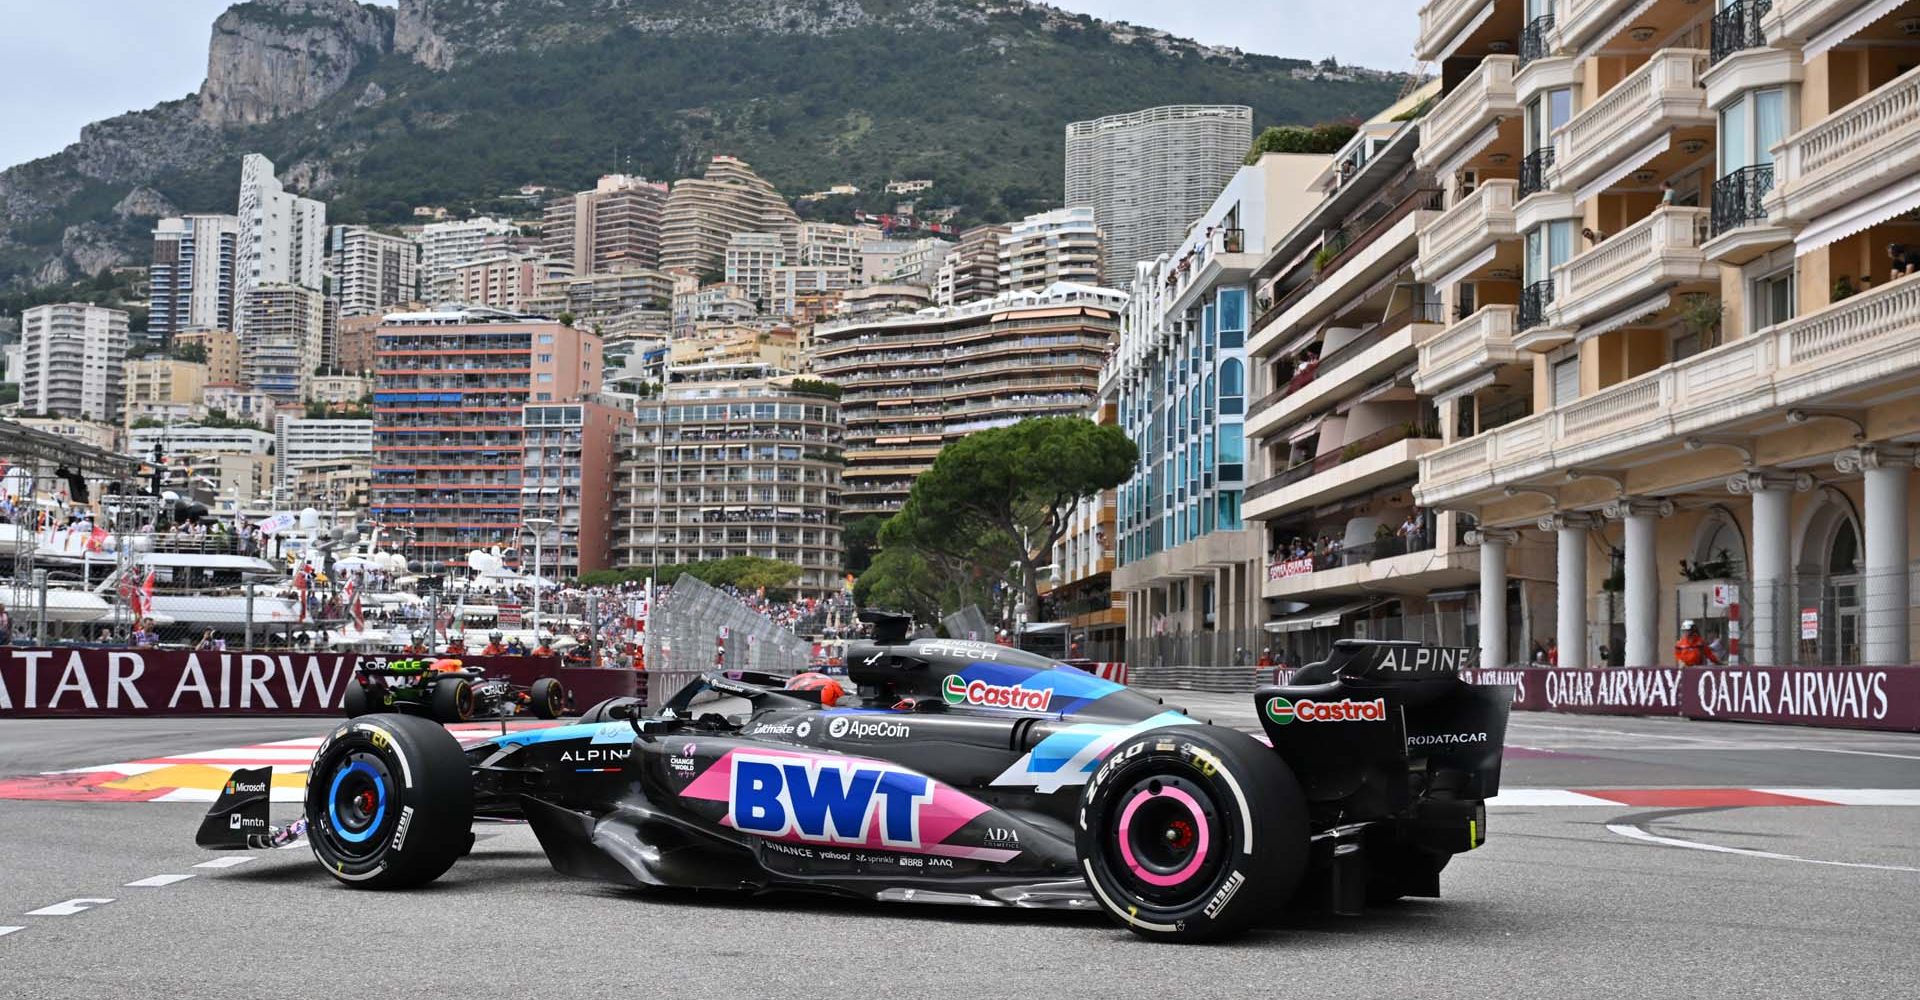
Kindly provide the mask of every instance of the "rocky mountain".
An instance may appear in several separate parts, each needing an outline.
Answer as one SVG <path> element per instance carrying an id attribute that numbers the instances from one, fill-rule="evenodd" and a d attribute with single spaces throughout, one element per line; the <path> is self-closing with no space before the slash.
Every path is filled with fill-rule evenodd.
<path id="1" fill-rule="evenodd" d="M 232 211 L 240 155 L 255 150 L 275 158 L 292 187 L 330 201 L 334 221 L 403 222 L 416 204 L 477 211 L 526 211 L 513 195 L 523 183 L 573 190 L 616 168 L 666 178 L 691 174 L 713 153 L 739 154 L 790 196 L 847 181 L 876 191 L 889 178 L 928 177 L 937 183 L 923 203 L 961 206 L 961 221 L 1002 219 L 1059 202 L 1064 122 L 1164 103 L 1245 103 L 1255 108 L 1257 126 L 1367 115 L 1391 101 L 1407 82 L 1397 75 L 1358 70 L 1327 77 L 1305 63 L 1204 46 L 1155 30 L 1074 15 L 1024 0 L 400 0 L 397 9 L 337 0 L 254 0 L 228 9 L 213 24 L 206 81 L 195 95 L 86 126 L 79 141 L 56 155 L 0 171 L 0 287 L 47 286 L 144 258 L 152 217 L 172 211 Z"/>

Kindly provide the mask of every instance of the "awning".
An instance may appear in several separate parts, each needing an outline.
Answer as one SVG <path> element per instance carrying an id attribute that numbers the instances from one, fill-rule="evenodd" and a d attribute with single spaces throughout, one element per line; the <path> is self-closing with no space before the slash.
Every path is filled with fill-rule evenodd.
<path id="1" fill-rule="evenodd" d="M 1433 399 L 1435 406 L 1471 394 L 1496 383 L 1498 379 L 1498 373 L 1489 371 L 1434 394 Z"/>
<path id="2" fill-rule="evenodd" d="M 1266 622 L 1263 629 L 1270 632 L 1289 632 L 1306 631 L 1317 628 L 1338 627 L 1344 616 L 1369 608 L 1376 602 L 1372 598 L 1330 608 L 1312 609 Z"/>
<path id="3" fill-rule="evenodd" d="M 1499 251 L 1499 242 L 1482 250 L 1444 275 L 1429 278 L 1428 284 L 1436 288 L 1444 288 L 1456 284 L 1467 275 L 1495 259 Z"/>
<path id="4" fill-rule="evenodd" d="M 1585 203 L 1609 187 L 1637 171 L 1657 156 L 1671 147 L 1672 137 L 1671 132 L 1663 134 L 1638 150 L 1628 155 L 1613 167 L 1579 189 L 1575 195 L 1575 203 Z"/>
<path id="5" fill-rule="evenodd" d="M 1859 8 L 1826 30 L 1810 38 L 1804 48 L 1804 59 L 1812 60 L 1900 7 L 1905 0 L 1876 0 L 1872 2 L 1862 3 Z"/>
<path id="6" fill-rule="evenodd" d="M 1288 435 L 1287 439 L 1290 444 L 1296 444 L 1307 438 L 1317 434 L 1327 417 L 1323 414 L 1309 420 L 1298 427 Z"/>
<path id="7" fill-rule="evenodd" d="M 1912 175 L 1870 197 L 1861 199 L 1814 220 L 1796 236 L 1796 256 L 1801 256 L 1920 207 L 1920 175 Z"/>
<path id="8" fill-rule="evenodd" d="M 1662 292 L 1613 312 L 1598 320 L 1582 324 L 1575 342 L 1583 343 L 1601 335 L 1630 325 L 1647 315 L 1665 308 L 1671 304 L 1671 293 Z"/>

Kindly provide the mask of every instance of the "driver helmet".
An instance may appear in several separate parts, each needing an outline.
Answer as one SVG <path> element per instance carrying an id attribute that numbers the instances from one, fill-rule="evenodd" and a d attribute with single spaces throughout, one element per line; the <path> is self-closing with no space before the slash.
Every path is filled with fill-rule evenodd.
<path id="1" fill-rule="evenodd" d="M 786 681 L 785 689 L 791 691 L 818 691 L 820 696 L 820 704 L 829 707 L 837 704 L 841 698 L 845 696 L 845 689 L 837 679 L 816 671 L 810 671 L 795 675 Z"/>
<path id="2" fill-rule="evenodd" d="M 494 643 L 501 643 L 503 636 L 501 632 L 496 631 L 489 634 L 489 640 Z"/>

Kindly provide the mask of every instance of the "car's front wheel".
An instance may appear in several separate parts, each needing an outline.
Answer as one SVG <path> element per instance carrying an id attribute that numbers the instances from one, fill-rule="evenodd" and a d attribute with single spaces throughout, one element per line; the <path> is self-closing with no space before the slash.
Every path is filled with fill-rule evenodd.
<path id="1" fill-rule="evenodd" d="M 405 888 L 429 883 L 448 870 L 472 842 L 473 791 L 470 767 L 457 741 L 444 729 L 424 719 L 394 714 L 375 714 L 342 723 L 322 742 L 309 775 L 305 804 L 311 846 L 318 860 L 337 880 L 361 888 Z"/>
<path id="2" fill-rule="evenodd" d="M 1096 900 L 1115 920 L 1145 938 L 1180 942 L 1212 940 L 1234 934 L 1291 897 L 1304 871 L 1309 845 L 1306 804 L 1297 781 L 1283 760 L 1270 748 L 1237 731 L 1208 726 L 1185 726 L 1159 730 L 1133 737 L 1112 752 L 1084 789 L 1077 825 L 1077 849 Z"/>
<path id="3" fill-rule="evenodd" d="M 536 716 L 542 719 L 557 719 L 565 708 L 565 692 L 560 682 L 551 678 L 542 678 L 535 681 L 529 689 L 529 705 Z"/>
<path id="4" fill-rule="evenodd" d="M 476 713 L 476 696 L 473 684 L 465 678 L 442 678 L 435 683 L 431 696 L 431 708 L 433 717 L 443 723 L 464 722 L 472 720 Z"/>

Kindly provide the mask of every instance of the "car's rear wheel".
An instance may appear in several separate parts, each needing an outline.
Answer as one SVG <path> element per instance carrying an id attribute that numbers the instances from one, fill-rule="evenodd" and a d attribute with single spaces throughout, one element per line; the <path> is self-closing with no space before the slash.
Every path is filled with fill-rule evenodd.
<path id="1" fill-rule="evenodd" d="M 550 678 L 540 678 L 532 684 L 529 691 L 529 704 L 536 716 L 543 719 L 557 719 L 565 708 L 565 690 L 557 680 Z"/>
<path id="2" fill-rule="evenodd" d="M 404 888 L 425 884 L 445 873 L 470 845 L 474 794 L 469 767 L 457 741 L 442 728 L 424 719 L 392 714 L 375 714 L 342 723 L 322 742 L 309 775 L 305 804 L 311 846 L 317 859 L 339 881 L 360 888 Z"/>
<path id="3" fill-rule="evenodd" d="M 343 696 L 343 708 L 345 715 L 349 718 L 353 718 L 368 714 L 370 707 L 370 700 L 365 688 L 356 678 L 350 682 Z"/>
<path id="4" fill-rule="evenodd" d="M 1309 845 L 1305 800 L 1291 770 L 1272 749 L 1235 730 L 1186 725 L 1138 735 L 1114 749 L 1084 790 L 1077 825 L 1077 849 L 1095 898 L 1114 919 L 1143 937 L 1179 942 L 1213 940 L 1241 931 L 1259 915 L 1292 896 L 1304 869 Z"/>
<path id="5" fill-rule="evenodd" d="M 432 695 L 432 717 L 442 723 L 470 721 L 474 717 L 476 704 L 475 694 L 471 682 L 464 678 L 449 678 L 440 680 L 435 684 Z"/>

